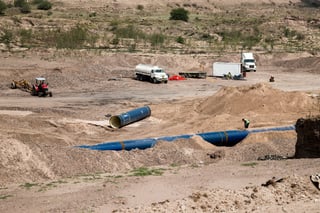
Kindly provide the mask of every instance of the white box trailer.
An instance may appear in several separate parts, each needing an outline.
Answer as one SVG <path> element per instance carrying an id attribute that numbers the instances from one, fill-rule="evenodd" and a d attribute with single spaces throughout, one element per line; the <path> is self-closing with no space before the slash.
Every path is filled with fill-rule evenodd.
<path id="1" fill-rule="evenodd" d="M 241 63 L 222 62 L 221 62 L 214 62 L 213 65 L 213 76 L 219 77 L 223 77 L 229 73 L 229 71 L 232 76 L 237 76 L 241 75 Z"/>

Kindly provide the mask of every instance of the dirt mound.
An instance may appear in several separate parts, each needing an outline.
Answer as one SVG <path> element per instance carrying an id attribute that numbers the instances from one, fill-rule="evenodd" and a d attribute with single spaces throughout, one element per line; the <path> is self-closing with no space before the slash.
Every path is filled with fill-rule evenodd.
<path id="1" fill-rule="evenodd" d="M 270 85 L 261 83 L 250 86 L 232 87 L 225 87 L 219 90 L 215 95 L 208 98 L 201 102 L 197 108 L 199 113 L 201 113 L 213 115 L 217 115 L 223 113 L 227 113 L 231 115 L 236 115 L 250 111 L 253 111 L 257 113 L 270 113 L 270 111 L 280 113 L 295 112 L 304 111 L 314 105 L 314 100 L 306 95 L 305 93 L 299 92 L 286 92 L 276 89 L 272 88 Z"/>
<path id="2" fill-rule="evenodd" d="M 225 159 L 229 160 L 242 161 L 254 161 L 263 158 L 267 155 L 271 155 L 282 156 L 285 158 L 293 157 L 294 156 L 296 140 L 296 133 L 293 131 L 289 131 L 285 132 L 277 132 L 253 133 L 249 134 L 245 139 L 233 147 L 226 149 L 226 155 Z"/>
<path id="3" fill-rule="evenodd" d="M 317 73 L 319 73 L 320 59 L 319 57 L 311 56 L 307 56 L 309 57 L 304 57 L 291 59 L 283 60 L 275 63 L 275 65 L 287 68 L 288 70 L 288 71 L 292 72 L 295 71 L 308 70 L 308 72 Z"/>

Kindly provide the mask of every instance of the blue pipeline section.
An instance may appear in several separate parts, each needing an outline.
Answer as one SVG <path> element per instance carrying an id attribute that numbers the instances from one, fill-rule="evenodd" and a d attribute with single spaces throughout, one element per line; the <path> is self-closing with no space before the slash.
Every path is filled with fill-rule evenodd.
<path id="1" fill-rule="evenodd" d="M 291 126 L 277 127 L 268 128 L 254 129 L 248 130 L 249 133 L 259 133 L 263 132 L 278 131 L 286 131 L 295 130 L 295 125 L 289 125 Z"/>
<path id="2" fill-rule="evenodd" d="M 193 134 L 189 134 L 174 136 L 168 136 L 156 138 L 151 138 L 130 140 L 111 142 L 107 142 L 94 145 L 86 145 L 76 146 L 79 148 L 85 148 L 93 150 L 102 150 L 100 151 L 109 150 L 119 151 L 122 150 L 126 150 L 128 151 L 134 149 L 145 149 L 153 147 L 158 141 L 163 141 L 172 142 L 178 139 L 189 139 L 196 135 L 202 137 L 202 139 L 214 145 L 219 146 L 233 146 L 241 141 L 246 138 L 248 134 L 253 133 L 265 132 L 276 131 L 288 131 L 295 130 L 295 126 L 291 126 L 279 127 L 258 129 L 246 130 L 232 130 L 217 132 L 212 132 Z"/>
<path id="3" fill-rule="evenodd" d="M 231 131 L 217 132 L 211 132 L 195 134 L 189 134 L 174 136 L 168 136 L 156 138 L 151 138 L 131 140 L 119 141 L 113 142 L 109 142 L 93 145 L 88 145 L 76 146 L 80 148 L 85 148 L 95 150 L 113 150 L 117 151 L 122 150 L 129 150 L 138 148 L 139 149 L 144 149 L 153 147 L 158 141 L 165 141 L 170 142 L 174 141 L 178 139 L 188 139 L 196 135 L 202 137 L 204 140 L 217 146 L 232 146 L 244 139 L 248 135 L 248 131 L 230 130 Z"/>
<path id="4" fill-rule="evenodd" d="M 147 117 L 151 115 L 151 110 L 149 106 L 144 106 L 121 114 L 119 115 L 111 116 L 109 120 L 109 123 L 111 127 L 116 128 L 120 128 L 131 123 L 138 121 Z"/>

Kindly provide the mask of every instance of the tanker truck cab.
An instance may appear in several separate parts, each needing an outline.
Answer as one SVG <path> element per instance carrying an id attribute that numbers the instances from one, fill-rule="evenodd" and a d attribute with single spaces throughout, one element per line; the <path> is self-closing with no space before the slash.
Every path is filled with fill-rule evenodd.
<path id="1" fill-rule="evenodd" d="M 253 53 L 242 53 L 241 60 L 242 67 L 244 71 L 249 72 L 247 71 L 252 71 L 256 72 L 256 61 L 253 55 Z"/>
<path id="2" fill-rule="evenodd" d="M 137 80 L 141 80 L 142 81 L 147 80 L 153 83 L 162 83 L 160 82 L 167 83 L 168 81 L 168 76 L 163 69 L 157 66 L 142 64 L 138 64 L 135 69 L 135 72 Z"/>

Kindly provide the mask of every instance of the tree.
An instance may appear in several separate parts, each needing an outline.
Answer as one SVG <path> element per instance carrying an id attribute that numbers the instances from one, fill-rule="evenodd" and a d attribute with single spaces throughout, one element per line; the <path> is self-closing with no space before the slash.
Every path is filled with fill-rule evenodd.
<path id="1" fill-rule="evenodd" d="M 170 20 L 181 20 L 187 22 L 188 22 L 189 16 L 188 18 L 189 11 L 188 11 L 183 8 L 176 8 L 178 9 L 173 9 L 170 13 L 171 17 L 170 15 Z"/>
<path id="2" fill-rule="evenodd" d="M 31 9 L 29 3 L 24 0 L 15 0 L 14 3 L 14 7 L 19 7 L 21 12 L 24 13 L 30 13 L 31 11 Z"/>
<path id="3" fill-rule="evenodd" d="M 42 10 L 50 10 L 52 8 L 52 4 L 48 1 L 44 0 L 46 1 L 43 1 L 40 3 L 39 4 L 37 7 L 37 9 Z"/>
<path id="4" fill-rule="evenodd" d="M 302 2 L 309 6 L 314 7 L 320 7 L 320 0 L 301 0 Z"/>
<path id="5" fill-rule="evenodd" d="M 5 10 L 6 10 L 7 7 L 5 3 L 1 0 L 0 1 L 0 15 L 3 15 Z"/>

